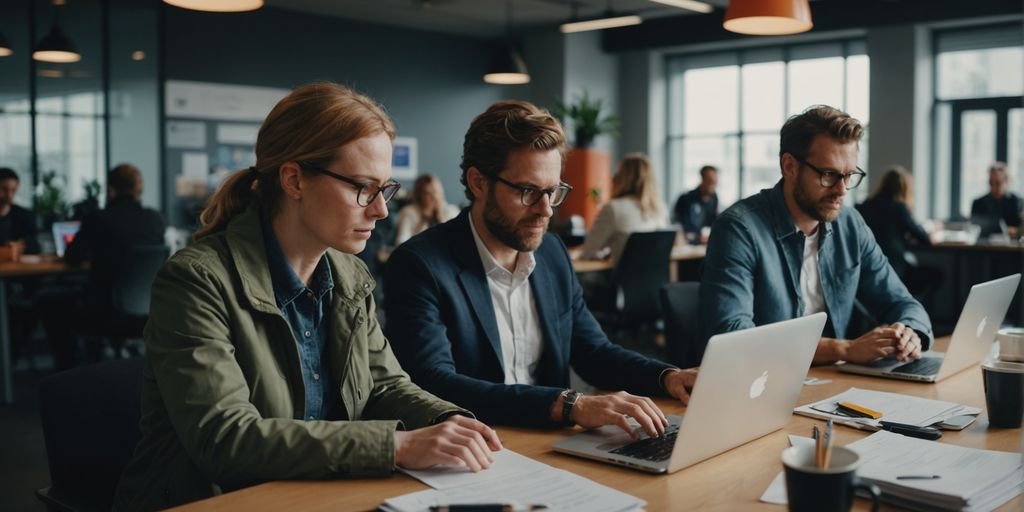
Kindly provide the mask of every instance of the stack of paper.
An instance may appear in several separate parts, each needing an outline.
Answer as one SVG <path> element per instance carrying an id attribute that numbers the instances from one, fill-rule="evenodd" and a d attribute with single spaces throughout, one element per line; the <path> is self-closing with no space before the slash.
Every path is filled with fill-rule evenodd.
<path id="1" fill-rule="evenodd" d="M 861 455 L 861 465 L 857 473 L 861 478 L 879 486 L 885 501 L 916 510 L 991 510 L 1014 498 L 1024 490 L 1024 470 L 1020 454 L 976 449 L 917 439 L 882 431 L 846 446 Z M 927 476 L 927 479 L 898 479 L 899 476 Z"/>
<path id="2" fill-rule="evenodd" d="M 405 471 L 409 474 L 434 488 L 388 499 L 379 508 L 386 512 L 427 512 L 431 506 L 444 505 L 495 503 L 514 504 L 526 510 L 531 505 L 545 505 L 549 510 L 569 511 L 622 512 L 642 508 L 645 501 L 571 473 L 541 463 L 506 449 L 493 454 L 495 461 L 489 469 L 476 473 L 469 472 L 465 467 L 451 468 L 439 468 L 423 471 Z"/>
<path id="3" fill-rule="evenodd" d="M 916 397 L 901 394 L 851 388 L 844 392 L 821 401 L 795 408 L 795 413 L 820 419 L 834 419 L 838 423 L 859 428 L 858 424 L 845 421 L 852 418 L 834 413 L 836 402 L 849 402 L 881 412 L 883 421 L 921 426 L 929 426 L 951 417 L 959 415 L 976 415 L 980 413 L 980 409 L 947 402 Z"/>

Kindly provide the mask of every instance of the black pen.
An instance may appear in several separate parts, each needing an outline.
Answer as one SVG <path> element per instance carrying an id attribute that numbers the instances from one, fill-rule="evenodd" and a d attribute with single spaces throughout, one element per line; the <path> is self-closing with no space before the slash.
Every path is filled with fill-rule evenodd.
<path id="1" fill-rule="evenodd" d="M 429 507 L 430 512 L 512 512 L 523 511 L 544 510 L 548 508 L 545 504 L 530 504 L 519 506 L 513 504 L 491 503 L 482 503 L 480 504 L 467 504 L 437 505 Z"/>
<path id="2" fill-rule="evenodd" d="M 927 480 L 938 479 L 942 477 L 939 475 L 901 475 L 896 477 L 897 480 Z"/>

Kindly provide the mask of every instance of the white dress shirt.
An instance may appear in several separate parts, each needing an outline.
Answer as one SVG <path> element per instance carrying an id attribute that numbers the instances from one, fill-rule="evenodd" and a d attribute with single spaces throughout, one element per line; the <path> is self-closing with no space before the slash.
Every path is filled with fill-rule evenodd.
<path id="1" fill-rule="evenodd" d="M 487 278 L 499 333 L 505 378 L 505 384 L 535 384 L 535 372 L 543 350 L 543 337 L 535 302 L 529 282 L 529 278 L 536 264 L 533 252 L 518 252 L 515 270 L 511 273 L 498 263 L 480 238 L 470 216 L 470 226 Z"/>
<path id="2" fill-rule="evenodd" d="M 820 226 L 813 234 L 805 237 L 800 278 L 800 291 L 803 302 L 803 315 L 806 316 L 825 311 L 825 303 L 821 285 L 819 264 L 818 260 L 819 254 L 819 235 L 822 231 Z"/>

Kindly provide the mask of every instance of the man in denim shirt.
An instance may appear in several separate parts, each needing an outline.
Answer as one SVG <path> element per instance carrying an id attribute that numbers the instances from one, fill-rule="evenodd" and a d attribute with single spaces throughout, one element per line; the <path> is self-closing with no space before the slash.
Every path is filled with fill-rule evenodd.
<path id="1" fill-rule="evenodd" d="M 783 178 L 774 186 L 737 203 L 719 217 L 710 236 L 700 294 L 703 340 L 712 335 L 780 321 L 824 311 L 830 317 L 813 359 L 816 365 L 842 360 L 862 363 L 889 356 L 902 361 L 918 358 L 932 338 L 930 319 L 922 306 L 911 296 L 889 264 L 858 211 L 842 206 L 848 190 L 858 186 L 866 174 L 856 166 L 863 125 L 844 112 L 825 106 L 814 106 L 787 120 L 780 133 L 780 165 Z M 882 324 L 855 339 L 849 339 L 850 319 L 856 299 Z"/>

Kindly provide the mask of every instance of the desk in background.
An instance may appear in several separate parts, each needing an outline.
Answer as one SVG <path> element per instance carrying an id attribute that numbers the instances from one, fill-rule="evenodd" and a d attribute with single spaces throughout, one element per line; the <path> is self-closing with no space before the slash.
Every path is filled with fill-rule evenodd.
<path id="1" fill-rule="evenodd" d="M 706 252 L 706 246 L 702 245 L 678 245 L 673 247 L 670 259 L 675 264 L 670 266 L 670 281 L 678 281 L 678 274 L 677 265 L 681 262 L 702 260 L 705 256 Z M 598 260 L 587 260 L 573 258 L 573 265 L 575 272 L 580 273 L 607 271 L 614 267 L 610 259 Z"/>
<path id="2" fill-rule="evenodd" d="M 84 271 L 87 267 L 68 267 L 61 259 L 52 258 L 44 258 L 37 262 L 28 263 L 24 262 L 12 262 L 0 263 L 0 404 L 9 404 L 13 402 L 13 367 L 11 359 L 11 344 L 8 319 L 6 280 L 11 278 L 50 275 Z"/>
<path id="3" fill-rule="evenodd" d="M 555 441 L 571 433 L 570 429 L 550 431 L 500 427 L 496 429 L 505 447 L 542 462 L 577 474 L 647 500 L 646 510 L 756 510 L 783 512 L 786 508 L 759 502 L 759 498 L 782 467 L 779 456 L 788 443 L 787 434 L 810 436 L 812 425 L 823 423 L 806 417 L 793 415 L 787 426 L 781 430 L 671 475 L 654 475 L 555 453 L 550 448 Z M 424 485 L 401 473 L 390 478 L 304 482 L 296 481 L 271 482 L 184 506 L 176 510 L 193 511 L 235 510 L 270 511 L 289 509 L 309 511 L 372 510 L 388 498 L 425 489 Z M 833 366 L 811 369 L 810 376 L 833 380 L 829 385 L 804 386 L 797 404 L 805 404 L 824 399 L 852 387 L 900 393 L 985 408 L 980 368 L 976 367 L 958 374 L 938 384 L 927 384 L 840 374 Z M 975 423 L 961 432 L 946 431 L 941 442 L 981 449 L 1019 452 L 1021 429 L 988 429 L 988 417 L 984 412 Z M 836 443 L 844 445 L 865 437 L 868 433 L 844 427 L 836 427 Z M 684 409 L 674 400 L 656 399 L 666 413 L 681 413 Z M 1024 506 L 1024 497 L 1018 496 L 999 510 L 1021 510 Z M 858 498 L 853 510 L 868 510 L 870 502 Z M 948 345 L 948 337 L 937 341 L 940 348 Z M 882 510 L 895 510 L 884 505 Z"/>

